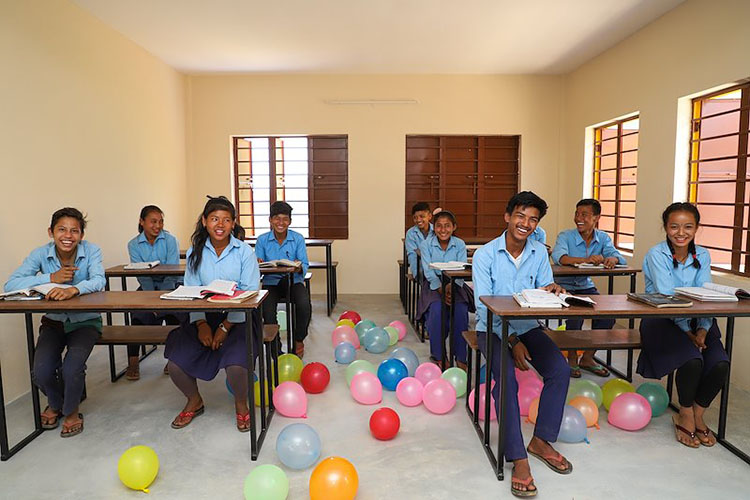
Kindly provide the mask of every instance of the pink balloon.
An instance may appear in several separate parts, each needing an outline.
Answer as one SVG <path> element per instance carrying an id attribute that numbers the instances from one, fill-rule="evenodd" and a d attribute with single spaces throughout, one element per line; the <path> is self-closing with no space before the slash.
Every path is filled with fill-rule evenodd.
<path id="1" fill-rule="evenodd" d="M 414 376 L 416 378 L 424 385 L 425 385 L 432 380 L 441 378 L 442 373 L 441 369 L 435 364 L 431 362 L 426 362 L 419 365 L 416 369 Z"/>
<path id="2" fill-rule="evenodd" d="M 652 416 L 652 411 L 647 399 L 637 393 L 623 393 L 615 398 L 610 407 L 608 417 L 608 422 L 618 428 L 630 431 L 636 431 L 645 427 L 649 422 Z"/>
<path id="3" fill-rule="evenodd" d="M 273 391 L 273 404 L 277 411 L 283 416 L 293 418 L 307 418 L 306 414 L 307 406 L 307 396 L 301 385 L 292 381 L 284 381 Z"/>
<path id="4" fill-rule="evenodd" d="M 478 416 L 479 420 L 484 420 L 485 416 L 485 388 L 486 384 L 480 384 L 479 405 Z M 496 410 L 494 397 L 490 394 L 491 403 L 490 404 L 490 420 L 493 421 L 497 419 L 497 415 Z M 472 412 L 474 412 L 475 389 L 472 389 L 469 395 L 469 406 Z M 492 381 L 491 389 L 496 384 Z"/>
<path id="5" fill-rule="evenodd" d="M 406 335 L 407 331 L 406 327 L 403 322 L 396 320 L 395 320 L 387 325 L 393 327 L 397 329 L 399 334 L 399 341 L 404 339 Z"/>
<path id="6" fill-rule="evenodd" d="M 543 382 L 536 378 L 532 378 L 528 377 L 523 380 L 518 382 L 519 390 L 524 387 L 529 387 L 534 389 L 541 393 L 543 386 Z"/>
<path id="7" fill-rule="evenodd" d="M 448 412 L 455 406 L 456 400 L 456 391 L 451 383 L 441 378 L 429 381 L 424 387 L 423 401 L 426 408 L 431 412 L 437 414 L 444 414 Z"/>
<path id="8" fill-rule="evenodd" d="M 375 374 L 368 372 L 362 372 L 355 375 L 352 379 L 350 389 L 353 398 L 359 403 L 367 405 L 380 403 L 382 399 L 382 384 Z"/>
<path id="9" fill-rule="evenodd" d="M 529 409 L 531 404 L 534 399 L 540 397 L 541 393 L 541 389 L 536 386 L 529 379 L 525 383 L 520 385 L 518 391 L 518 399 L 520 414 L 522 416 L 529 416 Z"/>
<path id="10" fill-rule="evenodd" d="M 396 395 L 399 402 L 405 406 L 411 407 L 419 405 L 423 400 L 424 387 L 421 381 L 413 377 L 406 377 L 399 382 L 396 389 Z"/>
<path id="11" fill-rule="evenodd" d="M 358 336 L 356 332 L 352 327 L 346 325 L 342 325 L 335 328 L 332 333 L 332 342 L 334 349 L 340 342 L 348 342 L 352 344 L 356 349 L 360 349 L 360 341 Z"/>
<path id="12" fill-rule="evenodd" d="M 515 367 L 515 370 L 516 379 L 519 384 L 524 381 L 529 379 L 541 381 L 537 373 L 532 369 L 522 371 Z"/>

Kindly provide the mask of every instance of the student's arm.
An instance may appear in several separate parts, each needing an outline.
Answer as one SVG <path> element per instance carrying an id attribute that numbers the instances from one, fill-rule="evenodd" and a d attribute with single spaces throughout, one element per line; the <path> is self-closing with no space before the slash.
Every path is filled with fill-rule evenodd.
<path id="1" fill-rule="evenodd" d="M 419 244 L 418 240 L 412 234 L 409 230 L 405 236 L 404 244 L 406 249 L 407 257 L 408 271 L 412 272 L 415 280 L 417 276 L 417 256 L 416 252 L 418 248 Z"/>
<path id="2" fill-rule="evenodd" d="M 190 265 L 190 258 L 193 252 L 192 246 L 188 251 L 186 256 L 187 258 L 187 263 L 184 278 L 184 282 L 185 286 L 198 286 L 203 285 L 200 280 L 198 273 L 193 271 Z M 199 321 L 205 321 L 207 315 L 203 312 L 189 312 L 189 319 L 191 323 L 195 323 Z"/>
<path id="3" fill-rule="evenodd" d="M 433 260 L 428 242 L 426 239 L 420 246 L 421 259 L 422 273 L 429 284 L 431 290 L 436 290 L 441 289 L 441 284 L 440 273 L 436 270 L 429 267 Z"/>
<path id="4" fill-rule="evenodd" d="M 255 252 L 248 244 L 243 246 L 241 249 L 240 273 L 237 288 L 244 291 L 260 289 L 260 275 L 258 263 Z M 244 322 L 246 320 L 244 311 L 232 311 L 228 313 L 227 321 L 233 324 Z"/>
<path id="5" fill-rule="evenodd" d="M 558 265 L 571 265 L 576 262 L 571 261 L 571 259 L 576 260 L 568 256 L 569 249 L 567 239 L 562 232 L 558 234 L 555 245 L 552 251 L 551 256 L 554 263 Z"/>
<path id="6" fill-rule="evenodd" d="M 472 269 L 472 279 L 474 286 L 474 297 L 476 313 L 476 329 L 483 332 L 487 332 L 487 308 L 480 300 L 481 296 L 492 295 L 492 283 L 490 275 L 491 263 L 489 252 L 486 252 L 482 249 L 478 249 L 473 256 Z"/>
<path id="7" fill-rule="evenodd" d="M 607 233 L 601 232 L 599 234 L 603 241 L 602 246 L 602 256 L 606 259 L 612 258 L 617 260 L 617 264 L 625 265 L 627 262 L 621 254 L 615 247 L 610 237 Z"/>
<path id="8" fill-rule="evenodd" d="M 88 244 L 86 251 L 87 269 L 88 279 L 79 282 L 74 285 L 78 290 L 81 295 L 92 293 L 104 290 L 106 283 L 105 274 L 102 262 L 102 253 L 100 248 L 94 244 Z"/>
<path id="9" fill-rule="evenodd" d="M 261 237 L 258 237 L 254 249 L 254 253 L 256 257 L 256 261 L 262 262 L 267 260 L 265 248 L 265 239 Z"/>
<path id="10" fill-rule="evenodd" d="M 47 273 L 43 274 L 36 274 L 41 272 L 42 268 L 42 262 L 45 257 L 46 251 L 46 247 L 42 247 L 33 251 L 26 257 L 22 263 L 11 275 L 4 285 L 4 291 L 6 292 L 29 288 L 37 285 L 51 283 L 51 274 Z"/>
<path id="11" fill-rule="evenodd" d="M 665 255 L 656 249 L 651 249 L 644 258 L 644 274 L 651 283 L 651 289 L 646 288 L 647 293 L 660 293 L 670 295 L 674 294 L 674 284 L 671 275 L 672 261 Z M 672 320 L 679 328 L 685 332 L 691 331 L 690 326 L 690 320 L 687 318 L 673 318 Z"/>
<path id="12" fill-rule="evenodd" d="M 299 237 L 296 244 L 296 249 L 295 256 L 294 260 L 298 260 L 302 263 L 301 268 L 301 273 L 303 277 L 305 276 L 308 271 L 309 267 L 309 261 L 307 252 L 307 248 L 303 237 Z"/>
<path id="13" fill-rule="evenodd" d="M 137 242 L 137 237 L 128 242 L 128 250 L 130 263 L 144 262 L 147 260 L 141 254 L 139 246 Z M 152 277 L 142 277 L 140 276 L 136 278 L 143 291 L 152 291 L 156 289 Z"/>

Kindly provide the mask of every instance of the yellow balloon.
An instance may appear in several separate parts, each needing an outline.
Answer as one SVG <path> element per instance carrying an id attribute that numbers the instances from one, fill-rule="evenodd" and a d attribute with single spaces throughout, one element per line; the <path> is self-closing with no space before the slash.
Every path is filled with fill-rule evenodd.
<path id="1" fill-rule="evenodd" d="M 123 484 L 132 489 L 142 491 L 148 493 L 148 487 L 154 480 L 158 474 L 159 466 L 159 462 L 158 457 L 154 450 L 147 446 L 139 445 L 130 448 L 123 453 L 118 462 L 118 474 Z"/>
<path id="2" fill-rule="evenodd" d="M 261 399 L 260 401 L 261 394 L 261 390 L 260 381 L 258 380 L 254 382 L 254 389 L 255 405 L 259 407 L 261 406 Z M 271 398 L 269 386 L 269 380 L 267 377 L 265 380 L 266 391 L 265 389 L 265 406 L 269 405 L 270 398 Z"/>
<path id="3" fill-rule="evenodd" d="M 355 325 L 354 322 L 349 319 L 344 318 L 344 319 L 339 320 L 336 324 L 336 327 L 344 325 L 349 326 L 353 329 Z"/>
<path id="4" fill-rule="evenodd" d="M 302 360 L 294 354 L 284 354 L 278 357 L 278 365 L 279 383 L 289 381 L 298 382 L 299 384 L 302 370 L 304 367 Z"/>

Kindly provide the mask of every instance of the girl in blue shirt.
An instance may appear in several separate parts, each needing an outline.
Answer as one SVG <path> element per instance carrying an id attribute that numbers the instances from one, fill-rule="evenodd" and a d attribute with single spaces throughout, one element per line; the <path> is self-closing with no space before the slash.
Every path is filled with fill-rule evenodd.
<path id="1" fill-rule="evenodd" d="M 250 413 L 247 402 L 248 378 L 247 348 L 245 338 L 245 320 L 254 321 L 255 332 L 263 328 L 259 315 L 254 314 L 252 318 L 245 318 L 243 312 L 235 311 L 227 313 L 191 313 L 189 322 L 170 332 L 165 346 L 165 357 L 169 359 L 168 369 L 171 379 L 187 398 L 184 408 L 170 425 L 176 429 L 184 428 L 197 416 L 204 412 L 203 400 L 198 390 L 196 379 L 212 380 L 221 368 L 225 369 L 228 381 L 234 395 L 237 429 L 241 432 L 247 432 L 250 427 Z M 260 278 L 257 260 L 251 247 L 234 236 L 241 234 L 242 228 L 236 224 L 236 212 L 231 202 L 225 197 L 210 198 L 204 208 L 192 236 L 192 245 L 187 254 L 187 265 L 184 280 L 186 286 L 204 286 L 217 279 L 236 281 L 238 290 L 259 290 Z M 260 346 L 256 339 L 255 354 L 259 353 Z"/>
<path id="2" fill-rule="evenodd" d="M 640 327 L 642 347 L 637 366 L 637 372 L 645 377 L 659 379 L 676 370 L 675 380 L 680 404 L 679 416 L 672 416 L 677 440 L 688 447 L 713 446 L 717 439 L 704 420 L 704 413 L 725 383 L 729 372 L 729 359 L 721 341 L 721 334 L 714 318 L 687 319 L 675 319 L 642 319 Z M 700 213 L 693 204 L 677 202 L 669 205 L 661 216 L 667 240 L 651 248 L 644 259 L 643 268 L 647 293 L 673 294 L 675 287 L 700 287 L 711 280 L 710 270 L 711 264 L 709 251 L 695 245 L 694 240 L 700 221 Z"/>
<path id="3" fill-rule="evenodd" d="M 176 238 L 164 229 L 164 218 L 162 210 L 156 205 L 147 205 L 141 209 L 138 226 L 139 234 L 128 242 L 128 251 L 131 263 L 158 261 L 165 265 L 179 265 L 179 246 Z M 161 325 L 163 320 L 166 324 L 178 325 L 182 316 L 178 313 L 136 312 L 130 314 L 133 325 Z M 179 280 L 171 275 L 166 277 L 138 277 L 139 289 L 148 291 L 161 290 L 169 291 L 175 289 Z M 128 365 L 125 376 L 128 380 L 139 380 L 139 354 L 140 344 L 127 345 L 128 359 Z"/>
<path id="4" fill-rule="evenodd" d="M 85 384 L 85 364 L 101 333 L 102 323 L 100 313 L 55 313 L 43 316 L 34 357 L 32 377 L 35 383 L 48 398 L 48 405 L 41 415 L 42 428 L 54 429 L 58 426 L 60 417 L 64 416 L 61 437 L 70 437 L 83 432 L 83 416 L 79 411 L 79 405 Z M 83 240 L 86 221 L 82 213 L 75 208 L 65 207 L 53 213 L 48 233 L 53 241 L 32 251 L 4 285 L 5 291 L 12 291 L 44 284 L 54 283 L 69 286 L 52 288 L 46 295 L 46 300 L 67 300 L 76 296 L 104 290 L 105 280 L 101 251 L 98 246 Z M 67 349 L 65 356 L 61 358 L 62 352 Z"/>

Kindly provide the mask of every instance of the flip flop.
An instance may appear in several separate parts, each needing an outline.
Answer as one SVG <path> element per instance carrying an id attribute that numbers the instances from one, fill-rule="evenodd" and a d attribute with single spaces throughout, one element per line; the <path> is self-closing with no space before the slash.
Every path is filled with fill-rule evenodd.
<path id="1" fill-rule="evenodd" d="M 527 452 L 531 455 L 539 459 L 545 463 L 550 469 L 559 474 L 566 475 L 571 473 L 573 469 L 572 463 L 568 462 L 567 468 L 563 469 L 558 468 L 553 462 L 553 460 L 557 463 L 561 463 L 564 458 L 559 452 L 555 452 L 555 455 L 550 455 L 544 456 L 540 454 L 533 452 L 527 448 Z"/>
<path id="2" fill-rule="evenodd" d="M 41 427 L 46 430 L 51 430 L 56 429 L 59 425 L 59 420 L 62 415 L 60 411 L 56 411 L 56 416 L 53 421 L 47 415 L 43 417 L 49 419 L 47 423 L 42 422 Z M 42 413 L 43 414 L 50 410 L 49 406 L 46 406 Z"/>
<path id="3" fill-rule="evenodd" d="M 194 411 L 183 411 L 179 413 L 178 417 L 175 418 L 171 424 L 171 427 L 175 429 L 180 429 L 185 427 L 190 424 L 195 417 L 199 416 L 204 413 L 205 408 L 206 407 L 202 406 Z M 177 418 L 189 418 L 184 424 L 176 424 Z"/>
<path id="4" fill-rule="evenodd" d="M 80 424 L 74 424 L 66 430 L 64 424 L 60 434 L 61 438 L 68 438 L 79 434 L 83 432 L 84 426 L 84 418 L 83 414 L 79 413 L 78 416 L 81 421 Z"/>
<path id="5" fill-rule="evenodd" d="M 570 377 L 573 378 L 580 378 L 582 377 L 581 368 L 580 366 L 576 365 L 572 366 L 570 366 Z"/>
<path id="6" fill-rule="evenodd" d="M 705 442 L 700 439 L 699 435 L 701 435 L 708 439 L 713 435 L 715 438 L 715 433 L 708 428 L 704 429 L 700 429 L 696 428 L 695 434 L 699 441 L 702 446 L 711 447 L 715 445 L 716 441 L 712 443 Z"/>
<path id="7" fill-rule="evenodd" d="M 511 480 L 511 493 L 515 496 L 521 498 L 525 498 L 534 497 L 538 494 L 538 490 L 535 485 L 533 477 L 531 476 L 524 480 L 519 479 L 512 475 Z M 513 483 L 520 483 L 528 489 L 524 490 L 517 489 L 513 487 Z M 535 488 L 532 490 L 528 490 L 529 486 L 533 486 Z M 512 471 L 515 472 L 515 467 Z"/>
<path id="8" fill-rule="evenodd" d="M 242 427 L 241 424 L 249 424 L 251 416 L 250 412 L 244 415 L 237 413 L 236 416 L 237 425 L 237 429 L 241 432 L 246 432 L 250 431 L 250 426 Z"/>
<path id="9" fill-rule="evenodd" d="M 685 434 L 692 439 L 693 443 L 697 438 L 695 433 L 688 430 L 682 426 L 678 424 L 676 419 L 676 415 L 673 415 L 672 418 L 673 423 L 677 442 L 687 447 L 692 448 L 699 448 L 700 444 L 690 444 L 683 442 L 679 440 L 679 433 L 681 432 Z"/>
<path id="10" fill-rule="evenodd" d="M 578 366 L 581 369 L 587 371 L 601 377 L 607 377 L 611 374 L 605 367 L 599 364 L 589 366 L 583 365 Z"/>

